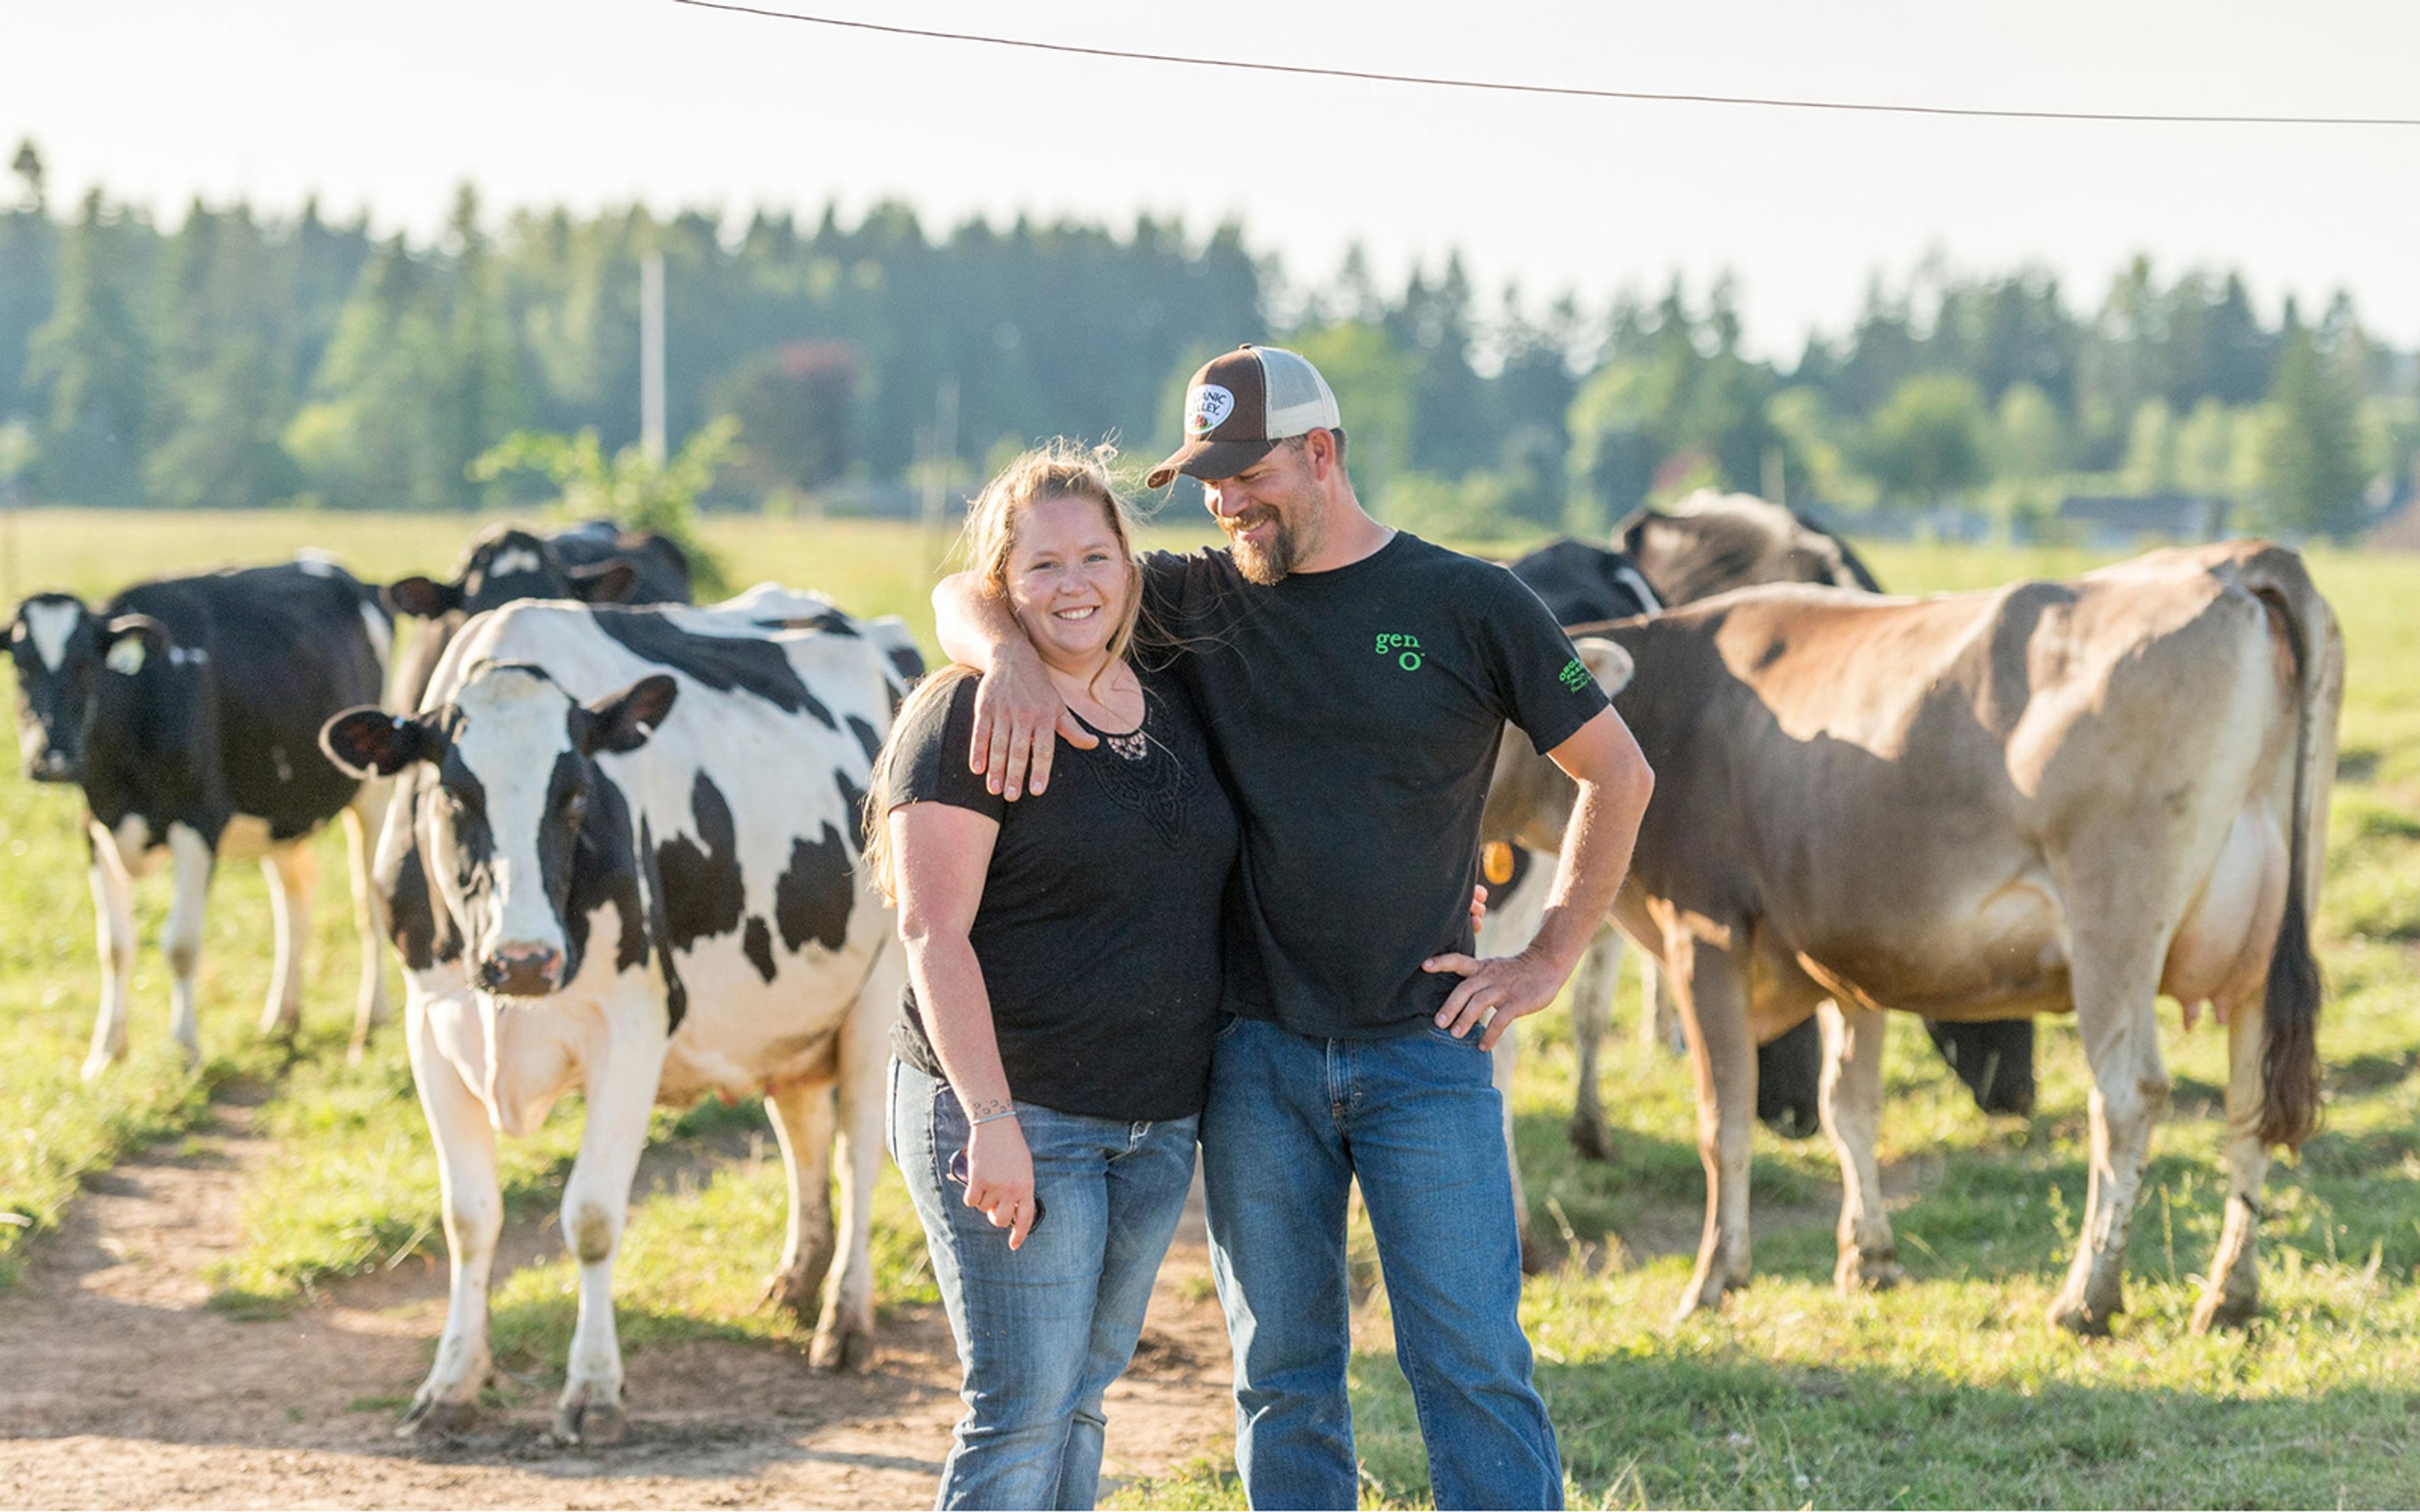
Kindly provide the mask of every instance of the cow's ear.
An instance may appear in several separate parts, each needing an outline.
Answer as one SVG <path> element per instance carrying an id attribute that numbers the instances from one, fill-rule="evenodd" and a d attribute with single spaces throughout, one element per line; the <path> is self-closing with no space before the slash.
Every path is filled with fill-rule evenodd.
<path id="1" fill-rule="evenodd" d="M 675 679 L 666 673 L 645 676 L 620 692 L 586 704 L 580 735 L 582 751 L 588 754 L 631 751 L 644 744 L 661 724 L 673 706 L 678 689 Z"/>
<path id="2" fill-rule="evenodd" d="M 1635 658 L 1623 646 L 1610 640 L 1597 637 L 1585 637 L 1575 642 L 1575 648 L 1582 661 L 1608 697 L 1618 695 L 1631 681 L 1635 672 Z"/>
<path id="3" fill-rule="evenodd" d="M 153 617 L 140 613 L 125 613 L 113 618 L 101 630 L 96 640 L 107 668 L 128 677 L 139 672 L 153 653 L 165 651 L 174 643 L 166 626 Z"/>
<path id="4" fill-rule="evenodd" d="M 320 731 L 320 747 L 339 769 L 355 778 L 391 776 L 416 762 L 436 759 L 442 737 L 432 727 L 417 719 L 371 706 L 361 706 L 331 717 Z"/>
<path id="5" fill-rule="evenodd" d="M 392 582 L 381 589 L 381 596 L 391 610 L 425 619 L 437 619 L 461 607 L 462 595 L 459 584 L 442 584 L 425 576 L 415 575 Z"/>
<path id="6" fill-rule="evenodd" d="M 628 601 L 638 585 L 638 568 L 627 560 L 616 559 L 568 569 L 574 594 L 579 598 L 589 603 L 619 603 Z"/>

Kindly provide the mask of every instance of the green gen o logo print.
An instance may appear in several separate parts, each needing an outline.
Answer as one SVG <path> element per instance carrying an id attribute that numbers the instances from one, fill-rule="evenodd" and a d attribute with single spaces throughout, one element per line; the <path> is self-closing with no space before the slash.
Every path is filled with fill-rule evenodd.
<path id="1" fill-rule="evenodd" d="M 1403 671 L 1411 671 L 1419 670 L 1424 662 L 1418 637 L 1403 633 L 1378 633 L 1375 638 L 1374 652 L 1381 656 L 1394 654 L 1397 664 Z"/>
<path id="2" fill-rule="evenodd" d="M 1398 656 L 1398 665 L 1404 671 L 1416 671 L 1422 665 L 1422 658 L 1420 653 L 1417 651 L 1405 651 Z"/>

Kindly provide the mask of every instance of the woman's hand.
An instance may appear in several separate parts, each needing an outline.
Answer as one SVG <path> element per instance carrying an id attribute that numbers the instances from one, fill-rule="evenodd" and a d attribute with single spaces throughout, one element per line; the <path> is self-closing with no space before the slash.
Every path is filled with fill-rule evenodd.
<path id="1" fill-rule="evenodd" d="M 1016 1119 L 1011 1118 L 991 1120 L 970 1129 L 968 1145 L 968 1176 L 965 1203 L 985 1212 L 994 1227 L 1010 1228 L 1009 1244 L 1012 1251 L 1021 1247 L 1035 1220 L 1036 1206 L 1032 1158 Z"/>

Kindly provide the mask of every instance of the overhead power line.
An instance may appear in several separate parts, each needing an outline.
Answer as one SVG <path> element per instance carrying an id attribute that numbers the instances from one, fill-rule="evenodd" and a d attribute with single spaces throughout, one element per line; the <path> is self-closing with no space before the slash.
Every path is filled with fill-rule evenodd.
<path id="1" fill-rule="evenodd" d="M 910 39 L 948 41 L 1087 57 L 1486 92 L 1639 102 L 1763 107 L 1773 109 L 2012 120 L 2207 125 L 2420 128 L 2420 117 L 2291 116 L 2018 109 L 1632 90 L 1459 78 L 1135 51 L 900 25 L 771 8 L 720 0 L 675 0 L 677 4 L 708 9 Z"/>

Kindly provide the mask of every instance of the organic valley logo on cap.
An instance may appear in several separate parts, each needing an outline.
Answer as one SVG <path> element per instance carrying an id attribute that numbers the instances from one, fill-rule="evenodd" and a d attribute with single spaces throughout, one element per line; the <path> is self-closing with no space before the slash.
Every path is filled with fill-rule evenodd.
<path id="1" fill-rule="evenodd" d="M 1233 393 L 1224 386 L 1214 384 L 1196 385 L 1188 393 L 1187 404 L 1187 428 L 1189 435 L 1205 436 L 1225 421 L 1234 409 Z"/>

